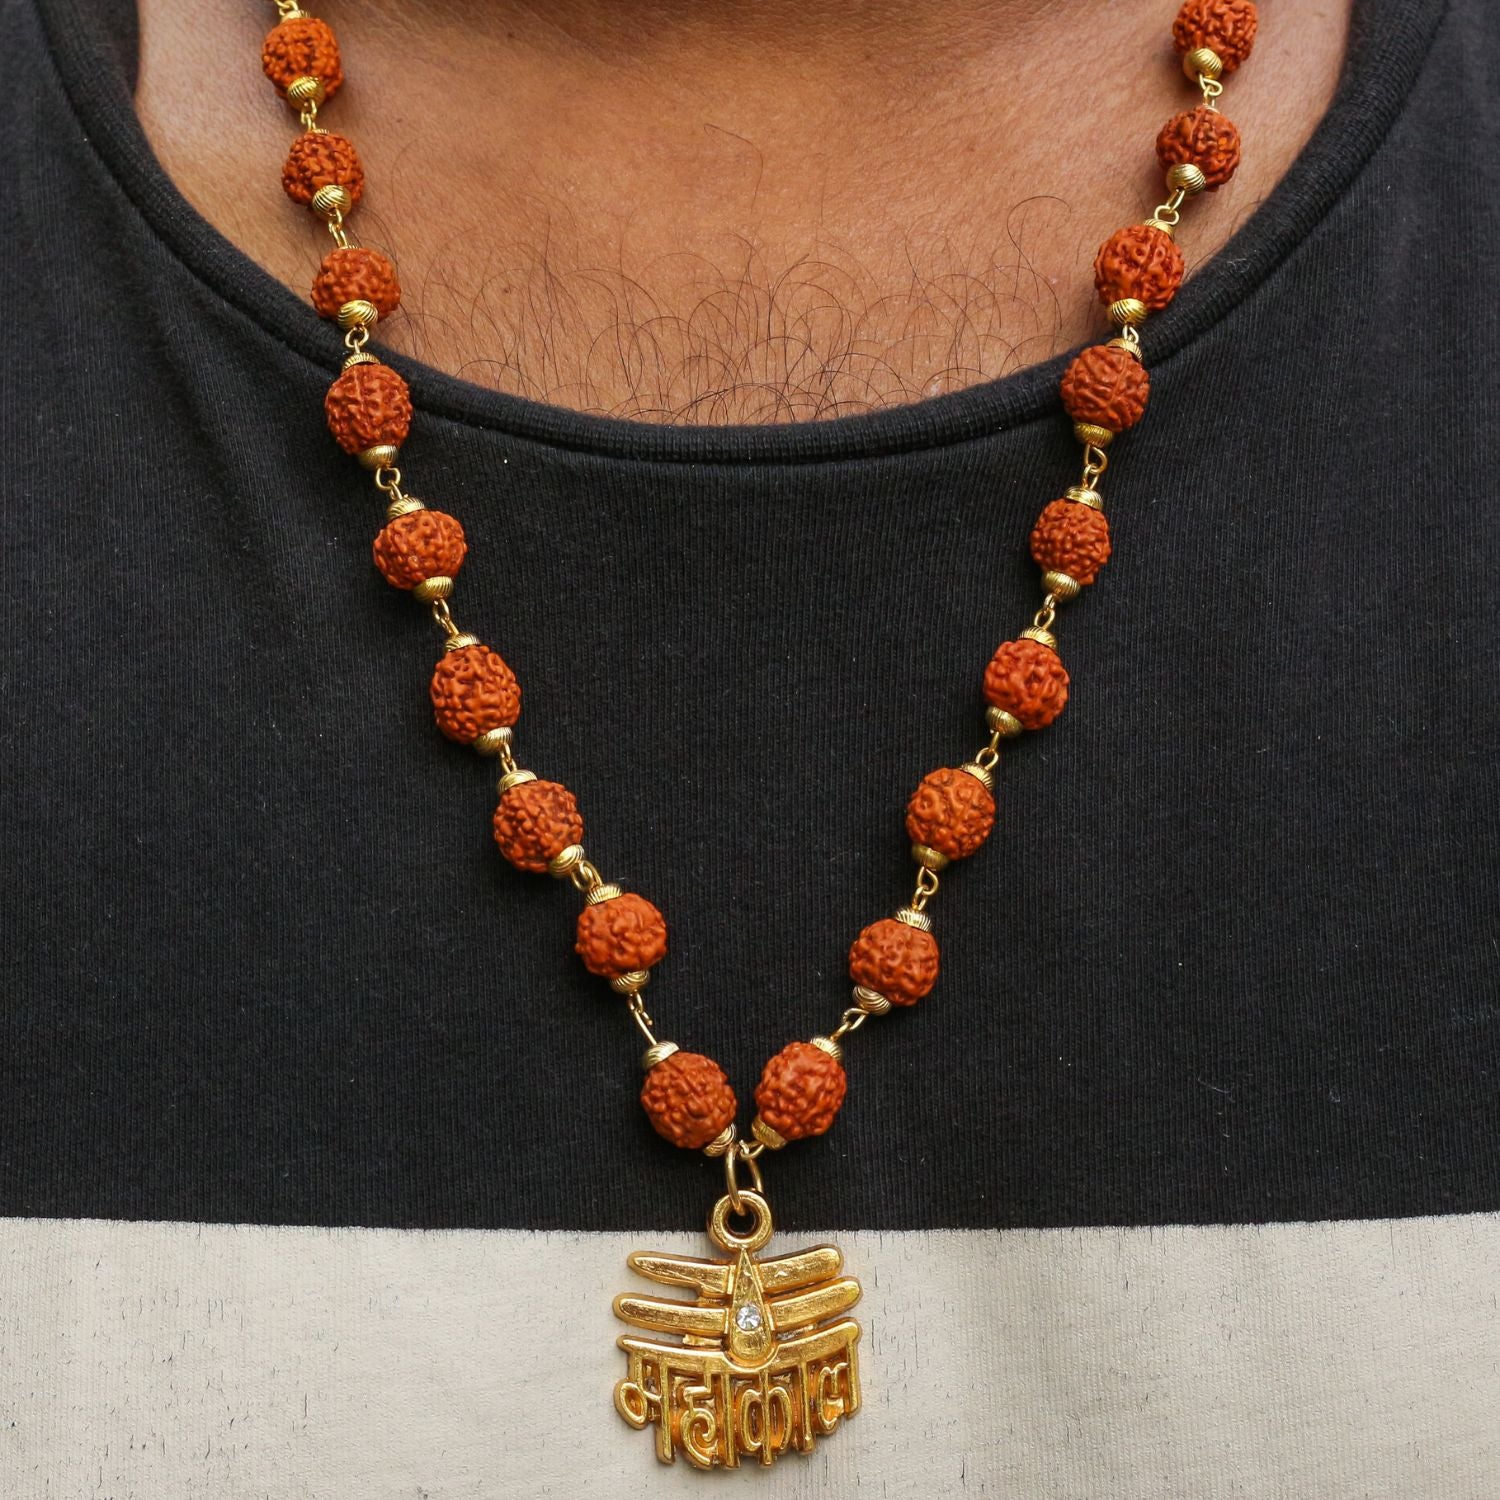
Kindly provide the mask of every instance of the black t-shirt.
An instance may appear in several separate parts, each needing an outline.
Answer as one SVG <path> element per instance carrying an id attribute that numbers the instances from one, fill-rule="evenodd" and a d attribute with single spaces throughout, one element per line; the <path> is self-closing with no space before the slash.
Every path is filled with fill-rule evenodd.
<path id="1" fill-rule="evenodd" d="M 1282 1224 L 1448 1215 L 1464 1236 L 1500 1208 L 1500 892 L 1497 311 L 1500 301 L 1500 8 L 1485 0 L 1360 0 L 1337 99 L 1288 175 L 1143 334 L 1154 394 L 1145 421 L 1116 442 L 1106 488 L 1115 558 L 1057 626 L 1072 699 L 1054 726 L 1005 746 L 994 834 L 933 903 L 943 971 L 931 997 L 865 1026 L 848 1044 L 849 1097 L 831 1133 L 766 1159 L 780 1226 L 892 1232 Z M 496 767 L 434 731 L 426 686 L 442 637 L 369 563 L 380 497 L 326 433 L 320 402 L 342 352 L 337 333 L 202 221 L 165 178 L 131 113 L 134 15 L 98 0 L 8 0 L 0 13 L 8 85 L 0 95 L 0 485 L 5 529 L 0 884 L 7 982 L 0 1012 L 0 1213 L 20 1218 L 480 1230 L 673 1232 L 696 1226 L 723 1181 L 719 1166 L 658 1140 L 638 1107 L 640 1034 L 573 953 L 574 892 L 506 865 L 490 838 Z M 721 1062 L 746 1105 L 764 1060 L 790 1040 L 828 1031 L 849 999 L 848 942 L 906 901 L 913 875 L 902 809 L 918 779 L 984 743 L 981 674 L 995 646 L 1028 624 L 1039 593 L 1025 541 L 1036 513 L 1077 476 L 1077 447 L 1055 393 L 1067 355 L 966 391 L 855 419 L 759 429 L 655 427 L 576 414 L 485 390 L 391 354 L 417 406 L 404 461 L 413 493 L 461 518 L 471 544 L 452 609 L 522 680 L 517 760 L 577 792 L 594 861 L 666 912 L 671 949 L 645 994 L 659 1033 Z M 1476 1250 L 1461 1303 L 1495 1335 L 1493 1262 Z"/>

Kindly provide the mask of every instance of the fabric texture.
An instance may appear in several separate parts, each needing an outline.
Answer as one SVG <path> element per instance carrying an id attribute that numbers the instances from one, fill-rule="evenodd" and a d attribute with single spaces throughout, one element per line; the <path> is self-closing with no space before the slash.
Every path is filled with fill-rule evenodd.
<path id="1" fill-rule="evenodd" d="M 1497 610 L 1495 286 L 1500 283 L 1499 9 L 1482 1 L 1360 0 L 1338 98 L 1286 179 L 1148 331 L 1154 402 L 1109 475 L 1116 558 L 1061 626 L 1074 695 L 1063 718 L 1005 755 L 997 833 L 942 891 L 938 989 L 858 1036 L 848 1102 L 833 1132 L 774 1161 L 779 1221 L 872 1229 L 1266 1222 L 1479 1212 L 1500 1209 Z M 0 1016 L 0 1213 L 299 1225 L 631 1230 L 699 1224 L 720 1169 L 657 1140 L 637 1105 L 639 1039 L 611 994 L 575 961 L 569 892 L 506 867 L 492 848 L 493 767 L 435 732 L 425 690 L 440 638 L 370 567 L 377 497 L 324 431 L 320 400 L 341 353 L 336 334 L 197 217 L 155 164 L 132 115 L 133 13 L 95 0 L 7 0 L 3 28 L 0 416 L 6 522 L 1 902 L 9 984 Z M 920 776 L 981 744 L 983 666 L 1035 607 L 1029 525 L 1076 473 L 1076 448 L 1055 396 L 1065 356 L 973 390 L 866 417 L 778 429 L 671 429 L 596 419 L 503 396 L 397 358 L 418 406 L 406 465 L 415 492 L 460 516 L 473 543 L 455 610 L 521 677 L 520 762 L 575 789 L 600 866 L 666 912 L 672 946 L 648 993 L 663 1034 L 719 1060 L 745 1100 L 770 1053 L 832 1024 L 848 997 L 847 944 L 911 888 L 901 809 Z"/>

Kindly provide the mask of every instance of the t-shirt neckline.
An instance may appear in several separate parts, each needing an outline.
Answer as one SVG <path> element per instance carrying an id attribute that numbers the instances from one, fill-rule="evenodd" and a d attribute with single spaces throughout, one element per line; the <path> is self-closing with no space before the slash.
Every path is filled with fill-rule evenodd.
<path id="1" fill-rule="evenodd" d="M 959 391 L 867 414 L 765 426 L 670 426 L 587 414 L 482 387 L 400 354 L 381 352 L 410 382 L 414 403 L 422 413 L 567 449 L 623 459 L 715 463 L 806 463 L 868 458 L 973 440 L 1055 413 L 1057 380 L 1076 349 Z M 1354 0 L 1344 66 L 1330 106 L 1286 174 L 1221 250 L 1190 277 L 1170 308 L 1151 321 L 1152 368 L 1157 370 L 1241 304 L 1304 239 L 1344 193 L 1394 123 L 1411 94 L 1447 7 L 1447 0 Z M 248 318 L 297 357 L 331 372 L 342 351 L 308 305 L 229 241 L 181 196 L 150 148 L 132 104 L 138 30 L 135 0 L 36 0 L 61 85 L 87 141 L 151 233 L 216 296 Z"/>

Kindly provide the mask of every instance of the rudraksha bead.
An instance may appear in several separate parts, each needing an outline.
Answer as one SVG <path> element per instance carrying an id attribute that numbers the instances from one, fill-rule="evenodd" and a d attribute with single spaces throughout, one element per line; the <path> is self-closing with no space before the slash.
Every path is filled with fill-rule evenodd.
<path id="1" fill-rule="evenodd" d="M 830 1128 L 847 1093 L 847 1078 L 842 1064 L 826 1051 L 810 1042 L 791 1042 L 768 1061 L 754 1094 L 761 1119 L 786 1141 L 824 1134 Z"/>
<path id="2" fill-rule="evenodd" d="M 849 955 L 849 975 L 854 982 L 877 992 L 895 1005 L 912 1005 L 932 991 L 939 973 L 939 951 L 937 941 L 932 933 L 893 918 L 883 918 L 864 928 L 851 947 Z"/>
<path id="3" fill-rule="evenodd" d="M 1056 652 L 1038 641 L 1024 638 L 1001 643 L 985 671 L 984 695 L 988 704 L 1012 714 L 1028 731 L 1046 727 L 1059 716 L 1068 700 L 1069 675 Z"/>
<path id="4" fill-rule="evenodd" d="M 466 541 L 462 527 L 457 519 L 442 512 L 423 508 L 401 516 L 389 522 L 376 536 L 372 549 L 375 564 L 388 583 L 399 589 L 410 590 L 432 578 L 453 578 L 461 566 L 466 554 Z"/>
<path id="5" fill-rule="evenodd" d="M 1212 191 L 1230 180 L 1240 163 L 1240 137 L 1237 128 L 1216 110 L 1201 105 L 1195 109 L 1176 115 L 1163 126 L 1157 138 L 1156 149 L 1159 161 L 1166 168 L 1185 163 L 1197 166 L 1203 173 L 1207 190 Z"/>
<path id="6" fill-rule="evenodd" d="M 633 893 L 622 893 L 585 906 L 578 918 L 576 949 L 590 973 L 607 978 L 653 967 L 665 956 L 667 949 L 667 927 L 661 912 L 648 900 Z"/>
<path id="7" fill-rule="evenodd" d="M 324 98 L 332 98 L 344 81 L 337 41 L 331 28 L 321 19 L 304 15 L 282 21 L 266 35 L 262 49 L 263 72 L 284 98 L 288 86 L 295 78 L 307 76 L 318 78 L 324 84 Z"/>
<path id="8" fill-rule="evenodd" d="M 512 865 L 532 873 L 546 873 L 550 860 L 572 845 L 581 844 L 584 826 L 574 795 L 562 784 L 544 780 L 529 780 L 511 787 L 501 795 L 493 819 L 493 834 L 502 854 Z"/>
<path id="9" fill-rule="evenodd" d="M 922 780 L 909 802 L 906 817 L 906 830 L 913 844 L 927 846 L 950 860 L 969 857 L 980 847 L 991 831 L 995 820 L 996 804 L 990 791 L 978 777 L 960 769 L 942 768 L 930 773 Z"/>
<path id="10" fill-rule="evenodd" d="M 1070 500 L 1060 499 L 1052 502 L 1043 510 L 1031 534 L 1030 545 L 1033 558 L 1044 571 L 1058 571 L 1069 575 L 1081 585 L 1091 585 L 1112 554 L 1108 523 L 1101 511 Z"/>
<path id="11" fill-rule="evenodd" d="M 710 1057 L 678 1050 L 653 1066 L 647 1073 L 641 1091 L 641 1102 L 655 1131 L 675 1146 L 698 1150 L 718 1137 L 734 1120 L 739 1104 L 723 1070 Z"/>
<path id="12" fill-rule="evenodd" d="M 413 412 L 407 383 L 394 369 L 378 363 L 352 365 L 334 380 L 325 398 L 325 413 L 329 430 L 344 451 L 355 454 L 380 445 L 401 446 L 409 433 Z"/>
<path id="13" fill-rule="evenodd" d="M 286 194 L 299 204 L 309 204 L 320 187 L 335 183 L 347 189 L 352 203 L 357 203 L 362 195 L 364 180 L 363 170 L 353 144 L 344 136 L 332 132 L 310 131 L 297 137 L 293 142 L 283 168 L 282 181 Z"/>
<path id="14" fill-rule="evenodd" d="M 437 726 L 446 737 L 467 745 L 489 730 L 514 725 L 519 717 L 521 697 L 517 678 L 499 654 L 481 643 L 446 652 L 435 668 L 431 684 L 431 695 Z M 418 516 L 432 512 L 414 512 Z"/>
<path id="15" fill-rule="evenodd" d="M 1143 416 L 1149 396 L 1150 377 L 1139 360 L 1123 348 L 1103 344 L 1084 349 L 1072 362 L 1062 378 L 1060 390 L 1065 409 L 1074 420 L 1099 425 L 1116 432 L 1132 427 Z"/>
<path id="16" fill-rule="evenodd" d="M 1220 57 L 1225 75 L 1235 71 L 1251 54 L 1259 20 L 1253 0 L 1186 0 L 1173 24 L 1173 41 L 1179 56 L 1198 48 L 1209 48 Z"/>
<path id="17" fill-rule="evenodd" d="M 1181 283 L 1185 271 L 1181 252 L 1170 234 L 1142 223 L 1127 226 L 1115 232 L 1100 248 L 1095 261 L 1095 284 L 1101 301 L 1107 305 L 1126 298 L 1137 299 L 1151 311 L 1159 311 L 1168 305 Z"/>
<path id="18" fill-rule="evenodd" d="M 364 300 L 374 305 L 381 318 L 389 317 L 400 305 L 400 287 L 394 265 L 384 254 L 364 247 L 349 246 L 332 249 L 321 263 L 312 286 L 311 296 L 314 307 L 321 316 L 330 319 L 336 318 L 341 306 L 351 301 Z"/>

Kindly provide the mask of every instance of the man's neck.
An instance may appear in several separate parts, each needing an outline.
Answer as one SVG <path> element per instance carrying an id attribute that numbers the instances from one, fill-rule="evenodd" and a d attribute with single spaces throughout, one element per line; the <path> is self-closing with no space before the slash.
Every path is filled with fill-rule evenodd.
<path id="1" fill-rule="evenodd" d="M 1099 328 L 1089 266 L 1097 242 L 1165 197 L 1152 143 L 1162 121 L 1197 102 L 1170 49 L 1171 0 L 1053 3 L 959 0 L 850 6 L 818 0 L 622 4 L 615 0 L 330 4 L 321 11 L 339 33 L 348 82 L 321 119 L 356 140 L 370 180 L 351 232 L 396 259 L 404 287 L 404 310 L 379 332 L 391 345 L 472 380 L 556 404 L 649 420 L 707 423 L 780 421 L 838 416 L 957 389 L 1050 356 Z M 304 292 L 323 245 L 320 230 L 279 193 L 279 164 L 295 121 L 258 73 L 259 35 L 275 19 L 232 0 L 141 0 L 142 52 L 137 104 L 148 135 L 178 187 L 219 229 L 286 284 Z M 1232 79 L 1222 106 L 1244 135 L 1245 161 L 1231 185 L 1190 205 L 1178 237 L 1191 265 L 1216 250 L 1284 172 L 1327 106 L 1342 55 L 1349 0 L 1322 6 L 1269 6 L 1254 59 Z"/>

